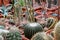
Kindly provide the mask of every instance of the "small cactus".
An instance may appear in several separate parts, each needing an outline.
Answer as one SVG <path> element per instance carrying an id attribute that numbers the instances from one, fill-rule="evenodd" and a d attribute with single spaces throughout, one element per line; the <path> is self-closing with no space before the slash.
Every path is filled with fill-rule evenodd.
<path id="1" fill-rule="evenodd" d="M 47 26 L 49 29 L 54 28 L 54 24 L 55 25 L 57 21 L 58 20 L 52 17 L 51 17 L 47 19 Z"/>
<path id="2" fill-rule="evenodd" d="M 15 27 L 11 27 L 9 31 L 10 32 L 6 34 L 6 40 L 22 40 L 21 35 L 17 28 Z"/>
<path id="3" fill-rule="evenodd" d="M 51 37 L 45 34 L 47 33 L 44 32 L 40 32 L 36 34 L 30 39 L 33 40 L 52 40 L 52 37 Z"/>
<path id="4" fill-rule="evenodd" d="M 34 34 L 38 32 L 42 32 L 43 30 L 42 26 L 38 23 L 30 23 L 26 25 L 25 26 L 24 33 L 27 38 L 30 39 L 31 39 Z"/>

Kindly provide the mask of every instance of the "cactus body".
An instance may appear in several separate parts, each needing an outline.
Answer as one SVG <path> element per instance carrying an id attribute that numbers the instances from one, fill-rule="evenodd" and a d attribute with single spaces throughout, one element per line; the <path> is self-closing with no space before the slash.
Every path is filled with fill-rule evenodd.
<path id="1" fill-rule="evenodd" d="M 36 34 L 32 37 L 32 39 L 30 40 L 52 40 L 52 37 L 51 37 L 45 34 L 47 33 L 44 32 L 40 32 Z"/>
<path id="2" fill-rule="evenodd" d="M 43 30 L 42 26 L 38 23 L 30 23 L 26 25 L 24 31 L 25 36 L 30 39 L 31 39 L 31 38 L 34 34 L 38 32 L 42 32 Z"/>
<path id="3" fill-rule="evenodd" d="M 20 33 L 16 27 L 14 28 L 13 26 L 11 29 L 10 27 L 9 33 L 6 34 L 6 40 L 22 40 Z"/>
<path id="4" fill-rule="evenodd" d="M 47 19 L 47 26 L 49 29 L 54 28 L 54 24 L 55 25 L 57 21 L 58 20 L 52 17 L 51 17 Z"/>

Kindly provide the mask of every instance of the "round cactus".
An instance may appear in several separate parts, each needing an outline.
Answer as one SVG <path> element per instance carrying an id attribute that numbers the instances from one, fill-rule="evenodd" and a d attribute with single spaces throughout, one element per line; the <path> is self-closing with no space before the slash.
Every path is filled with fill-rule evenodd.
<path id="1" fill-rule="evenodd" d="M 54 30 L 54 34 L 55 40 L 60 40 L 60 20 L 55 26 Z"/>
<path id="2" fill-rule="evenodd" d="M 6 40 L 22 40 L 20 33 L 16 27 L 11 27 L 9 31 L 10 32 L 6 34 Z"/>
<path id="3" fill-rule="evenodd" d="M 52 37 L 51 37 L 45 34 L 47 33 L 44 32 L 40 32 L 36 34 L 30 39 L 33 40 L 52 40 Z"/>
<path id="4" fill-rule="evenodd" d="M 49 29 L 54 28 L 54 24 L 55 25 L 57 21 L 58 20 L 52 17 L 51 17 L 47 19 L 47 26 Z"/>
<path id="5" fill-rule="evenodd" d="M 31 39 L 34 34 L 38 32 L 42 32 L 43 30 L 42 26 L 38 23 L 29 23 L 25 25 L 24 33 L 27 38 L 30 39 Z"/>

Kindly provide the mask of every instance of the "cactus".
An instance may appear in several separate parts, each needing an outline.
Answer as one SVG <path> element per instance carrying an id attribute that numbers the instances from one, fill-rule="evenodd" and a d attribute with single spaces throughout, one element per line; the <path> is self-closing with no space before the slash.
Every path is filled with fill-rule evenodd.
<path id="1" fill-rule="evenodd" d="M 20 33 L 18 29 L 19 28 L 13 27 L 12 26 L 9 30 L 9 33 L 6 34 L 6 40 L 22 40 Z"/>
<path id="2" fill-rule="evenodd" d="M 33 40 L 52 40 L 52 37 L 51 37 L 45 34 L 47 33 L 44 32 L 40 32 L 36 34 L 30 39 Z"/>
<path id="3" fill-rule="evenodd" d="M 52 17 L 51 17 L 47 19 L 47 26 L 49 29 L 54 28 L 54 24 L 55 25 L 57 21 L 58 20 Z"/>
<path id="4" fill-rule="evenodd" d="M 60 20 L 55 26 L 54 30 L 54 34 L 55 40 L 60 40 Z"/>
<path id="5" fill-rule="evenodd" d="M 25 25 L 24 33 L 27 38 L 30 39 L 31 39 L 34 34 L 38 32 L 42 32 L 43 30 L 42 26 L 38 23 L 29 23 Z"/>

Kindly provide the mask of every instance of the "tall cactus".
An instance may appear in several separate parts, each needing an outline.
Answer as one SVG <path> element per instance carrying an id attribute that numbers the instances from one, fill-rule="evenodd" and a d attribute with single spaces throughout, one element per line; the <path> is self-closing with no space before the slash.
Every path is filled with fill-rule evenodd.
<path id="1" fill-rule="evenodd" d="M 35 22 L 34 16 L 33 13 L 34 15 L 33 4 L 33 0 L 26 0 L 26 2 L 25 2 L 28 14 L 28 21 L 31 22 Z"/>

